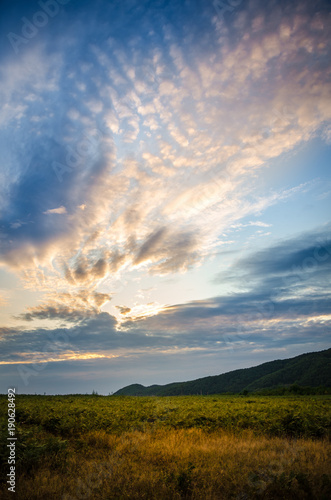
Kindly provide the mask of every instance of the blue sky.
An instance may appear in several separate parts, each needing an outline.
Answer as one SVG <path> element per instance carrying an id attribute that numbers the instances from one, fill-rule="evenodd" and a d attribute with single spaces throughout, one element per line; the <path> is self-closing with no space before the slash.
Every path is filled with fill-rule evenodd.
<path id="1" fill-rule="evenodd" d="M 0 391 L 15 384 L 20 393 L 112 392 L 130 383 L 154 384 L 193 379 L 330 347 L 331 191 L 330 164 L 331 132 L 329 2 L 199 1 L 98 1 L 52 0 L 44 2 L 3 1 L 1 5 L 0 96 L 0 144 L 2 155 L 0 174 Z"/>

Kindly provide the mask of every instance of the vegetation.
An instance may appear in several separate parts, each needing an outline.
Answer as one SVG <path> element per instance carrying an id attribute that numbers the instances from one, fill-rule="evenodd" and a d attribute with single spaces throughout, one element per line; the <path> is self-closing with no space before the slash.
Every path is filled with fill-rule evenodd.
<path id="1" fill-rule="evenodd" d="M 331 494 L 330 433 L 331 429 L 330 396 L 232 396 L 140 397 L 99 396 L 95 394 L 88 396 L 16 396 L 17 438 L 17 491 L 14 496 L 19 500 L 55 498 L 64 500 L 83 499 L 224 499 L 328 499 Z M 0 451 L 2 499 L 13 498 L 6 488 L 7 456 L 6 440 L 2 438 Z M 6 417 L 7 397 L 0 396 L 1 435 L 6 436 L 7 421 Z"/>
<path id="2" fill-rule="evenodd" d="M 290 359 L 268 362 L 252 368 L 235 370 L 218 376 L 210 376 L 187 382 L 173 383 L 162 386 L 154 385 L 148 387 L 138 384 L 131 385 L 117 391 L 115 395 L 146 396 L 152 395 L 159 396 L 222 394 L 227 393 L 235 394 L 244 391 L 253 392 L 265 389 L 278 389 L 295 384 L 299 386 L 310 387 L 307 393 L 319 393 L 326 394 L 331 392 L 331 349 L 322 351 L 304 354 Z"/>

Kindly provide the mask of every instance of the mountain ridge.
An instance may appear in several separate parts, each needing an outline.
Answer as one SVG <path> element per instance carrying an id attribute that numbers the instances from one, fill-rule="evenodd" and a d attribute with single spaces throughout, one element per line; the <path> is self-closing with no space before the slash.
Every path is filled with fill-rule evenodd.
<path id="1" fill-rule="evenodd" d="M 305 353 L 291 358 L 266 362 L 254 367 L 238 369 L 218 375 L 204 377 L 189 381 L 181 382 L 175 382 L 163 385 L 154 384 L 146 387 L 140 384 L 132 384 L 117 391 L 113 395 L 150 396 L 165 396 L 207 394 L 238 393 L 244 391 L 252 392 L 260 390 L 273 389 L 296 384 L 300 386 L 321 387 L 331 387 L 331 348 L 321 351 Z"/>

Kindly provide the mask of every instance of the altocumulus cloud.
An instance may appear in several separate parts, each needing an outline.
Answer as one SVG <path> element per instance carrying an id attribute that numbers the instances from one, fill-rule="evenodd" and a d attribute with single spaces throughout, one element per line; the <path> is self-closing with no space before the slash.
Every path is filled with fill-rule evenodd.
<path id="1" fill-rule="evenodd" d="M 224 226 L 275 202 L 277 197 L 246 201 L 245 181 L 264 165 L 265 161 L 309 138 L 328 119 L 326 63 L 325 3 L 293 2 L 282 9 L 271 2 L 264 7 L 265 22 L 261 23 L 260 4 L 238 11 L 231 35 L 225 19 L 219 19 L 213 5 L 176 2 L 157 10 L 146 3 L 133 2 L 124 17 L 123 7 L 117 3 L 99 2 L 97 8 L 75 8 L 69 4 L 61 9 L 61 30 L 56 30 L 57 17 L 13 58 L 3 57 L 1 98 L 6 110 L 6 126 L 2 131 L 2 141 L 7 143 L 1 227 L 3 245 L 1 255 L 2 262 L 16 269 L 38 266 L 45 266 L 45 277 L 54 275 L 53 259 L 64 259 L 69 271 L 60 273 L 65 283 L 71 269 L 91 269 L 99 259 L 96 248 L 107 257 L 98 276 L 107 273 L 115 252 L 120 257 L 120 266 L 141 263 L 145 254 L 151 272 L 170 272 L 184 270 L 205 257 L 212 241 Z M 181 37 L 189 25 L 191 34 L 189 40 Z M 95 42 L 88 37 L 100 25 Z M 312 66 L 309 74 L 301 73 L 306 64 Z M 57 175 L 56 165 L 62 165 L 61 179 Z M 284 114 L 284 107 L 289 101 L 292 109 Z M 100 24 L 100 17 L 110 19 L 106 24 Z M 171 227 L 172 235 L 159 227 Z M 165 242 L 162 252 L 156 240 Z M 137 35 L 139 23 L 145 28 Z M 79 279 L 91 277 L 86 271 Z M 64 216 L 50 219 L 51 213 Z M 275 72 L 282 77 L 274 82 Z M 94 230 L 94 241 L 88 240 Z M 215 227 L 216 206 L 218 219 Z"/>

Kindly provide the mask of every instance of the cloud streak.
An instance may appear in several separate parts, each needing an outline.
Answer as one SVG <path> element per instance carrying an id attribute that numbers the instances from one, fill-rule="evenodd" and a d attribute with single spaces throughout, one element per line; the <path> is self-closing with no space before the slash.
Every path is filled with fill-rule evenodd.
<path id="1" fill-rule="evenodd" d="M 67 212 L 66 208 L 63 206 L 53 209 L 50 209 L 44 212 L 43 213 L 47 215 L 50 214 L 66 214 Z"/>

